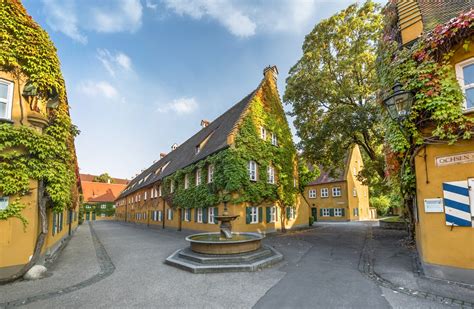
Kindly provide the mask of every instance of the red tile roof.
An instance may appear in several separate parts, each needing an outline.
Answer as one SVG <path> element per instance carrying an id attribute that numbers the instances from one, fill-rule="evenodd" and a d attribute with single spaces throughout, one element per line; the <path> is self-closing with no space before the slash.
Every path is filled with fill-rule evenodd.
<path id="1" fill-rule="evenodd" d="M 112 184 L 96 182 L 88 181 L 81 181 L 82 188 L 83 194 L 84 202 L 114 202 L 115 200 L 123 190 L 126 186 L 126 184 L 118 184 L 114 183 Z"/>
<path id="2" fill-rule="evenodd" d="M 81 181 L 85 181 L 92 182 L 95 177 L 97 177 L 97 175 L 85 174 L 80 174 L 80 177 Z M 128 179 L 112 178 L 114 184 L 123 184 L 127 185 L 130 181 Z"/>

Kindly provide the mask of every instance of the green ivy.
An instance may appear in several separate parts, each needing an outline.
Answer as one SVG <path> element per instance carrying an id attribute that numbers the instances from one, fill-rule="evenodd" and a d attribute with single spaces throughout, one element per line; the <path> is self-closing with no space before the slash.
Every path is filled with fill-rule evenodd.
<path id="1" fill-rule="evenodd" d="M 246 202 L 257 204 L 268 202 L 281 201 L 281 206 L 291 206 L 295 204 L 298 188 L 293 185 L 294 174 L 296 177 L 296 151 L 285 115 L 276 91 L 269 82 L 264 82 L 261 86 L 261 90 L 250 102 L 248 112 L 244 115 L 235 138 L 235 144 L 230 147 L 176 172 L 165 179 L 162 185 L 162 193 L 166 200 L 174 207 L 186 208 L 209 207 L 215 206 L 224 201 L 236 204 Z M 249 160 L 255 161 L 258 165 L 258 181 L 250 181 L 247 168 Z M 275 184 L 267 184 L 267 168 L 271 163 L 275 169 Z M 207 171 L 210 164 L 214 164 L 214 175 L 212 183 L 207 183 Z M 260 139 L 259 126 L 264 126 L 267 130 L 267 142 Z M 195 169 L 201 169 L 201 185 L 195 186 Z M 270 143 L 270 131 L 277 135 L 279 145 L 275 146 Z M 187 173 L 190 187 L 184 190 L 184 180 Z M 174 193 L 170 192 L 171 181 L 174 183 Z"/>
<path id="2" fill-rule="evenodd" d="M 36 87 L 39 99 L 44 99 L 53 94 L 57 94 L 59 99 L 59 105 L 56 110 L 50 110 L 45 116 L 50 121 L 41 134 L 32 127 L 4 123 L 0 125 L 0 193 L 4 195 L 21 197 L 30 193 L 30 179 L 44 181 L 46 192 L 50 198 L 52 207 L 55 212 L 59 212 L 70 206 L 77 199 L 76 180 L 76 161 L 73 141 L 78 132 L 70 119 L 64 83 L 56 50 L 47 33 L 37 25 L 27 13 L 19 1 L 11 0 L 0 0 L 0 70 L 11 73 L 18 80 L 25 77 Z M 0 220 L 5 220 L 11 217 L 17 217 L 26 225 L 26 220 L 21 214 L 22 205 L 17 200 L 0 213 Z"/>

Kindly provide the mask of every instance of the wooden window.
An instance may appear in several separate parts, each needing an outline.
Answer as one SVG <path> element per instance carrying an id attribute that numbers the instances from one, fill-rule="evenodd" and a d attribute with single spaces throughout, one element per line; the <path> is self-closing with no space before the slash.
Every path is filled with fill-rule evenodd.
<path id="1" fill-rule="evenodd" d="M 209 208 L 208 209 L 208 223 L 213 224 L 217 223 L 215 222 L 215 217 L 216 209 L 215 207 L 211 207 Z"/>
<path id="2" fill-rule="evenodd" d="M 11 82 L 1 79 L 0 80 L 0 119 L 11 119 L 12 106 L 13 94 L 13 88 L 14 84 Z"/>
<path id="3" fill-rule="evenodd" d="M 208 183 L 212 183 L 213 182 L 214 170 L 214 165 L 212 164 L 208 166 Z"/>
<path id="4" fill-rule="evenodd" d="M 316 198 L 316 190 L 314 189 L 310 189 L 309 192 L 309 198 Z"/>
<path id="5" fill-rule="evenodd" d="M 203 221 L 203 213 L 202 208 L 196 208 L 197 214 L 197 221 L 198 223 L 202 223 Z"/>
<path id="6" fill-rule="evenodd" d="M 329 188 L 322 188 L 321 191 L 321 198 L 327 198 L 329 196 L 328 189 Z"/>
<path id="7" fill-rule="evenodd" d="M 257 181 L 257 165 L 255 161 L 249 161 L 248 165 L 249 179 L 252 181 Z"/>
<path id="8" fill-rule="evenodd" d="M 334 216 L 338 217 L 342 217 L 343 215 L 343 209 L 341 208 L 335 208 L 334 211 Z"/>
<path id="9" fill-rule="evenodd" d="M 271 165 L 269 165 L 267 169 L 267 182 L 271 184 L 274 184 L 275 182 L 275 170 L 273 166 Z"/>
<path id="10" fill-rule="evenodd" d="M 250 223 L 253 224 L 258 223 L 259 221 L 258 211 L 258 207 L 250 207 Z"/>
<path id="11" fill-rule="evenodd" d="M 321 210 L 322 216 L 325 217 L 329 217 L 330 215 L 330 209 L 324 208 L 322 209 Z"/>
<path id="12" fill-rule="evenodd" d="M 196 187 L 197 186 L 201 185 L 201 170 L 199 167 L 197 170 L 196 168 L 195 175 L 196 180 L 195 178 Z"/>
<path id="13" fill-rule="evenodd" d="M 276 222 L 276 206 L 272 206 L 272 208 L 271 206 L 269 210 L 270 212 L 270 221 L 268 222 Z"/>
<path id="14" fill-rule="evenodd" d="M 342 195 L 341 190 L 341 188 L 339 187 L 333 187 L 332 190 L 332 196 L 335 197 L 340 197 Z"/>

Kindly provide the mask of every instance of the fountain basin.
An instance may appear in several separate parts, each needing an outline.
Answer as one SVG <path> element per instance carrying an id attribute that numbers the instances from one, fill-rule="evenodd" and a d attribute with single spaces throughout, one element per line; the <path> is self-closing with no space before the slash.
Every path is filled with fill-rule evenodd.
<path id="1" fill-rule="evenodd" d="M 260 249 L 263 236 L 257 233 L 232 233 L 232 238 L 230 239 L 222 238 L 220 233 L 200 233 L 187 236 L 186 240 L 190 242 L 190 247 L 192 251 L 203 254 L 220 255 L 244 253 L 254 251 Z"/>

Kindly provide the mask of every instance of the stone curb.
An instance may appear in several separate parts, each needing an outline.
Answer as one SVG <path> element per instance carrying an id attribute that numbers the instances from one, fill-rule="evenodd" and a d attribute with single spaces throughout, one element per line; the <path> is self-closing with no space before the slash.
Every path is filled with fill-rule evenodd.
<path id="1" fill-rule="evenodd" d="M 367 231 L 362 250 L 359 263 L 359 271 L 379 286 L 390 289 L 395 292 L 407 295 L 413 297 L 415 297 L 433 301 L 445 305 L 461 308 L 474 308 L 474 303 L 462 300 L 442 296 L 432 293 L 409 288 L 397 285 L 377 274 L 374 270 L 374 260 L 373 255 L 374 249 L 372 246 L 373 235 L 371 226 L 369 226 Z"/>
<path id="2" fill-rule="evenodd" d="M 96 283 L 111 275 L 115 271 L 115 266 L 106 251 L 99 239 L 91 223 L 89 221 L 89 226 L 97 259 L 100 269 L 98 273 L 88 279 L 71 286 L 54 291 L 49 292 L 11 301 L 4 303 L 0 303 L 0 308 L 8 308 L 21 306 L 41 300 L 45 300 L 51 298 L 67 294 L 81 289 Z"/>

